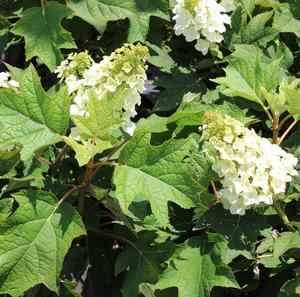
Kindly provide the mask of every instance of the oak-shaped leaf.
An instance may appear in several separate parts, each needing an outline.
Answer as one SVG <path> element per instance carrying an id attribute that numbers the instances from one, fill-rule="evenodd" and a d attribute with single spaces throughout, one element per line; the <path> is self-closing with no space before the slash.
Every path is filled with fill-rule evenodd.
<path id="1" fill-rule="evenodd" d="M 171 242 L 155 243 L 156 234 L 153 232 L 143 231 L 137 234 L 138 238 L 137 242 L 131 244 L 126 247 L 118 257 L 115 266 L 116 275 L 127 270 L 122 287 L 122 292 L 124 297 L 138 297 L 139 285 L 143 283 L 153 283 L 157 282 L 163 270 L 161 263 L 169 258 L 172 254 L 174 250 L 175 244 Z"/>
<path id="2" fill-rule="evenodd" d="M 239 288 L 232 271 L 231 268 L 223 263 L 219 254 L 219 250 L 211 243 L 208 242 L 206 236 L 202 236 L 190 239 L 176 251 L 171 259 L 167 269 L 163 273 L 155 286 L 155 288 L 160 290 L 172 287 L 178 287 L 178 297 L 210 297 L 210 293 L 213 287 L 217 286 L 226 287 Z"/>
<path id="3" fill-rule="evenodd" d="M 103 33 L 108 22 L 122 19 L 129 18 L 130 22 L 128 41 L 130 42 L 141 41 L 145 41 L 149 28 L 150 17 L 154 16 L 168 20 L 169 19 L 168 6 L 167 1 L 161 0 L 154 0 L 150 1 L 146 0 L 126 0 L 128 1 L 120 0 L 88 0 L 84 1 L 70 0 L 67 3 L 69 7 L 73 10 L 75 15 L 83 19 L 95 27 L 99 32 Z"/>
<path id="4" fill-rule="evenodd" d="M 116 186 L 116 197 L 119 201 L 121 208 L 126 212 L 133 200 L 138 196 L 142 196 L 150 202 L 151 208 L 154 215 L 158 221 L 162 226 L 166 226 L 168 222 L 168 202 L 171 201 L 184 208 L 190 208 L 197 205 L 201 208 L 200 195 L 205 189 L 191 177 L 189 173 L 183 169 L 182 162 L 183 158 L 188 154 L 192 142 L 191 138 L 176 140 L 170 140 L 159 146 L 154 146 L 150 145 L 150 141 L 151 133 L 147 131 L 138 131 L 131 140 L 122 150 L 119 157 L 119 163 L 114 172 L 114 182 Z"/>
<path id="5" fill-rule="evenodd" d="M 12 145 L 22 145 L 21 156 L 23 160 L 29 157 L 36 151 L 42 148 L 62 140 L 60 136 L 66 132 L 69 124 L 69 112 L 70 100 L 66 88 L 63 88 L 53 96 L 49 96 L 44 90 L 41 85 L 40 80 L 32 64 L 25 71 L 20 84 L 20 90 L 18 93 L 3 89 L 0 92 L 0 148 L 5 148 Z"/>
<path id="6" fill-rule="evenodd" d="M 58 288 L 57 283 L 62 266 L 64 257 L 71 245 L 73 239 L 81 235 L 85 235 L 85 229 L 80 216 L 70 204 L 61 204 L 53 194 L 45 191 L 36 191 L 30 190 L 16 193 L 13 196 L 18 204 L 17 210 L 5 220 L 0 223 L 0 294 L 9 294 L 14 297 L 18 297 L 26 291 L 37 284 L 43 283 L 51 290 L 58 292 Z"/>
<path id="7" fill-rule="evenodd" d="M 231 215 L 229 211 L 224 209 L 221 205 L 216 205 L 207 211 L 199 220 L 196 226 L 201 229 L 206 228 L 212 229 L 224 237 L 227 242 L 226 254 L 223 254 L 223 258 L 226 263 L 230 263 L 235 258 L 240 255 L 242 255 L 251 260 L 253 257 L 258 238 L 263 235 L 269 235 L 271 232 L 271 228 L 268 224 L 266 218 L 252 210 L 247 211 L 246 215 L 244 216 Z"/>
<path id="8" fill-rule="evenodd" d="M 63 57 L 59 49 L 69 49 L 76 48 L 76 44 L 74 42 L 70 32 L 68 32 L 61 27 L 60 23 L 62 19 L 71 13 L 71 9 L 66 6 L 53 1 L 52 1 L 41 7 L 35 7 L 25 10 L 22 17 L 15 25 L 11 32 L 17 35 L 24 36 L 25 42 L 26 59 L 27 61 L 36 56 L 39 57 L 42 62 L 46 64 L 52 72 L 58 64 L 59 65 Z"/>
<path id="9" fill-rule="evenodd" d="M 280 69 L 280 59 L 274 61 L 270 63 L 263 54 L 262 50 L 252 45 L 236 45 L 235 52 L 230 55 L 228 66 L 224 69 L 227 76 L 214 79 L 213 81 L 221 85 L 221 91 L 228 96 L 238 96 L 261 104 L 263 101 L 263 97 L 261 89 L 261 85 L 268 91 L 275 90 L 278 84 L 277 76 Z"/>
<path id="10" fill-rule="evenodd" d="M 100 153 L 117 145 L 119 142 L 112 134 L 116 129 L 120 127 L 123 121 L 122 116 L 117 114 L 116 109 L 115 111 L 116 106 L 120 104 L 121 96 L 119 93 L 108 93 L 100 101 L 94 92 L 89 92 L 89 100 L 86 104 L 88 115 L 84 116 L 78 115 L 71 116 L 76 126 L 72 130 L 75 135 L 79 135 L 82 143 L 77 142 L 74 138 L 68 137 L 64 137 L 64 141 L 76 152 L 76 158 L 80 166 L 87 164 L 90 159 L 98 153 Z"/>

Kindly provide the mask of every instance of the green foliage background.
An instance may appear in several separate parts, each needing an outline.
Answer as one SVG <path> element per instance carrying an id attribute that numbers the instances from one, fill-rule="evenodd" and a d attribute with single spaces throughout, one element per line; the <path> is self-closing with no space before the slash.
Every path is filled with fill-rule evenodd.
<path id="1" fill-rule="evenodd" d="M 297 124 L 300 111 L 300 0 L 255 0 L 236 1 L 236 8 L 231 14 L 232 23 L 224 34 L 224 42 L 211 48 L 207 56 L 203 56 L 181 37 L 174 34 L 171 16 L 175 1 L 159 0 L 85 0 L 50 1 L 41 0 L 1 0 L 0 5 L 0 70 L 9 69 L 13 78 L 20 83 L 20 93 L 0 89 L 0 296 L 25 297 L 68 296 L 127 297 L 265 297 L 300 297 L 300 199 L 300 178 L 294 178 L 279 209 L 285 211 L 291 223 L 282 221 L 273 206 L 248 210 L 245 216 L 233 216 L 219 204 L 211 182 L 220 187 L 217 177 L 202 153 L 199 126 L 206 111 L 217 111 L 231 116 L 252 127 L 263 136 L 274 140 L 274 129 L 282 147 L 296 156 L 300 155 L 300 131 Z M 88 50 L 96 62 L 127 42 L 143 42 L 150 49 L 147 87 L 134 120 L 137 124 L 136 132 L 131 138 L 120 129 L 120 121 L 113 112 L 114 98 L 105 98 L 101 103 L 93 97 L 89 103 L 90 118 L 84 122 L 85 132 L 99 140 L 90 151 L 69 137 L 72 124 L 69 112 L 71 102 L 66 87 L 61 87 L 53 71 L 70 52 Z M 274 124 L 275 115 L 280 121 Z"/>

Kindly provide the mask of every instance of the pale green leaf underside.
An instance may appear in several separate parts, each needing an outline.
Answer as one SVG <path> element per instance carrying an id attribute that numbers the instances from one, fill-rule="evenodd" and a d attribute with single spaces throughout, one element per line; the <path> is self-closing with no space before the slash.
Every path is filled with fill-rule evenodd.
<path id="1" fill-rule="evenodd" d="M 61 140 L 60 134 L 65 134 L 69 123 L 69 97 L 65 88 L 61 89 L 55 96 L 51 97 L 43 90 L 38 76 L 33 66 L 29 66 L 25 71 L 21 84 L 19 93 L 4 90 L 0 90 L 0 148 L 6 147 L 14 144 L 22 146 L 21 155 L 22 159 L 25 159 L 31 155 L 37 150 L 41 148 L 52 144 Z"/>
<path id="2" fill-rule="evenodd" d="M 57 292 L 57 282 L 61 270 L 64 257 L 68 250 L 74 238 L 79 236 L 85 234 L 84 226 L 80 217 L 74 208 L 68 204 L 59 204 L 55 196 L 49 192 L 37 191 L 23 191 L 13 195 L 20 206 L 13 215 L 0 224 L 0 294 L 9 294 L 15 297 L 19 296 L 24 292 L 35 285 L 41 283 L 45 284 L 49 288 Z"/>
<path id="3" fill-rule="evenodd" d="M 95 27 L 101 34 L 105 29 L 108 21 L 114 21 L 122 19 L 129 18 L 130 22 L 129 34 L 128 38 L 129 42 L 134 42 L 139 40 L 144 41 L 146 38 L 149 28 L 150 17 L 153 16 L 159 17 L 165 19 L 169 19 L 168 6 L 164 0 L 141 0 L 137 1 L 133 0 L 85 0 L 87 1 L 69 0 L 68 5 L 74 12 L 74 14 L 80 17 Z"/>
<path id="4" fill-rule="evenodd" d="M 171 140 L 160 146 L 154 147 L 150 145 L 150 132 L 140 131 L 133 138 L 125 147 L 120 154 L 119 163 L 115 170 L 114 177 L 114 182 L 116 185 L 116 196 L 123 210 L 126 211 L 134 199 L 139 195 L 143 195 L 150 203 L 152 211 L 161 225 L 165 226 L 168 222 L 168 201 L 172 201 L 184 208 L 189 208 L 195 206 L 200 194 L 204 189 L 183 169 L 181 162 L 188 152 L 191 144 L 190 139 L 178 140 Z"/>
<path id="5" fill-rule="evenodd" d="M 35 7 L 25 10 L 21 19 L 16 24 L 12 30 L 11 30 L 14 34 L 24 36 L 25 40 L 26 61 L 36 56 L 40 58 L 42 62 L 46 64 L 52 72 L 58 64 L 59 65 L 63 58 L 60 49 L 68 49 L 77 48 L 70 33 L 63 29 L 60 24 L 61 20 L 66 16 L 70 14 L 71 10 L 66 6 L 53 1 L 47 3 L 44 7 Z"/>
<path id="6" fill-rule="evenodd" d="M 119 92 L 111 93 L 107 93 L 104 98 L 100 100 L 96 94 L 90 91 L 89 96 L 89 100 L 86 105 L 89 115 L 87 116 L 81 116 L 77 115 L 72 117 L 73 120 L 76 126 L 75 125 L 74 131 L 82 137 L 80 138 L 86 140 L 95 139 L 99 139 L 107 141 L 113 141 L 111 134 L 113 131 L 120 127 L 124 120 L 123 120 L 122 116 L 117 114 L 116 110 L 116 106 L 120 105 L 120 101 L 122 101 L 122 96 Z"/>
<path id="7" fill-rule="evenodd" d="M 203 238 L 191 238 L 184 247 L 183 246 L 175 259 L 171 260 L 169 267 L 164 272 L 155 286 L 156 289 L 163 289 L 171 287 L 178 287 L 178 297 L 210 297 L 210 293 L 213 287 L 217 286 L 238 288 L 239 287 L 229 266 L 224 264 L 218 254 L 216 249 L 211 244 L 207 243 L 207 239 Z"/>

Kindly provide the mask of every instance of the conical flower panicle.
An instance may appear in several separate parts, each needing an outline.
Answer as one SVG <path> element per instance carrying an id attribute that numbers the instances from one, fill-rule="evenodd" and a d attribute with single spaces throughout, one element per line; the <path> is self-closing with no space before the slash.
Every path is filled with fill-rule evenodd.
<path id="1" fill-rule="evenodd" d="M 211 112 L 205 114 L 202 129 L 202 136 L 204 140 L 203 150 L 206 155 L 212 164 L 212 169 L 219 175 L 223 187 L 220 191 L 221 201 L 226 209 L 229 209 L 232 214 L 245 215 L 245 210 L 254 206 L 262 204 L 269 205 L 273 204 L 273 200 L 283 195 L 286 189 L 286 184 L 292 180 L 292 176 L 299 175 L 295 169 L 298 159 L 277 145 L 270 143 L 270 141 L 257 135 L 253 129 L 248 129 L 240 122 L 227 115 L 223 117 L 217 113 Z"/>
<path id="2" fill-rule="evenodd" d="M 111 53 L 110 57 L 105 55 L 99 63 L 95 63 L 87 53 L 71 54 L 56 70 L 58 77 L 64 78 L 70 92 L 74 97 L 71 107 L 71 115 L 88 116 L 86 103 L 89 99 L 89 91 L 95 93 L 100 101 L 108 93 L 114 93 L 122 99 L 118 107 L 116 105 L 116 113 L 121 114 L 124 119 L 124 123 L 123 127 L 129 134 L 133 133 L 135 126 L 133 122 L 129 119 L 136 115 L 135 106 L 140 104 L 141 100 L 140 94 L 144 91 L 144 82 L 147 78 L 146 73 L 147 66 L 145 64 L 148 57 L 148 48 L 140 44 L 125 44 L 125 45 Z"/>

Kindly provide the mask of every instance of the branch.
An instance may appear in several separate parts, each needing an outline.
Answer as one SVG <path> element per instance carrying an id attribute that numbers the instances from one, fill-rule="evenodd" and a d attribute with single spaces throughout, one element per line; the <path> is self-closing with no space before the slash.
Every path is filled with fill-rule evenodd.
<path id="1" fill-rule="evenodd" d="M 273 119 L 272 115 L 269 111 L 267 107 L 263 104 L 261 100 L 259 100 L 259 104 L 261 105 L 263 109 L 266 113 L 268 117 L 271 122 L 272 123 L 273 123 Z"/>
<path id="2" fill-rule="evenodd" d="M 289 119 L 295 115 L 296 115 L 296 113 L 292 113 L 290 114 L 289 114 L 282 119 L 279 125 L 279 130 L 281 130 L 285 122 Z"/>
<path id="3" fill-rule="evenodd" d="M 79 213 L 82 213 L 84 209 L 84 200 L 86 191 L 88 187 L 93 176 L 93 159 L 91 159 L 87 165 L 84 177 L 81 185 L 82 187 L 79 193 L 78 202 L 78 209 Z"/>
<path id="4" fill-rule="evenodd" d="M 122 164 L 112 161 L 113 162 L 105 161 L 101 161 L 99 162 L 98 162 L 92 165 L 94 166 L 91 167 L 95 168 L 99 167 L 100 165 L 100 167 L 105 166 L 117 166 Z"/>
<path id="5" fill-rule="evenodd" d="M 220 203 L 220 196 L 215 185 L 214 181 L 211 181 L 210 183 L 213 190 L 216 203 Z"/>
<path id="6" fill-rule="evenodd" d="M 82 186 L 83 185 L 79 185 L 77 186 L 73 186 L 73 188 L 72 188 L 65 193 L 59 201 L 59 204 L 65 203 L 63 202 L 73 193 L 79 190 Z"/>
<path id="7" fill-rule="evenodd" d="M 278 145 L 280 145 L 288 134 L 298 122 L 298 120 L 294 120 L 293 122 L 287 129 L 280 138 L 278 142 Z"/>
<path id="8" fill-rule="evenodd" d="M 278 144 L 279 127 L 279 116 L 276 114 L 275 113 L 273 120 L 272 126 L 273 132 L 273 144 Z"/>
<path id="9" fill-rule="evenodd" d="M 48 160 L 40 156 L 39 156 L 35 158 L 37 159 L 37 160 L 50 166 L 51 165 L 53 164 Z"/>

